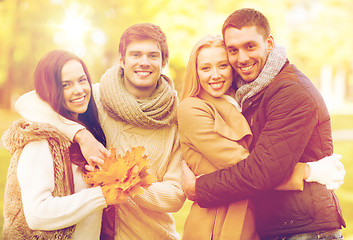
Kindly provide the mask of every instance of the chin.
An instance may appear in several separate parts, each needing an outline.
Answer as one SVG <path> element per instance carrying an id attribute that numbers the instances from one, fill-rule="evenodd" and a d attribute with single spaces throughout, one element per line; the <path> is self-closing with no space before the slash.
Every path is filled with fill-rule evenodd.
<path id="1" fill-rule="evenodd" d="M 246 77 L 244 78 L 245 77 L 242 78 L 244 82 L 249 83 L 253 82 L 256 78 L 250 77 Z"/>

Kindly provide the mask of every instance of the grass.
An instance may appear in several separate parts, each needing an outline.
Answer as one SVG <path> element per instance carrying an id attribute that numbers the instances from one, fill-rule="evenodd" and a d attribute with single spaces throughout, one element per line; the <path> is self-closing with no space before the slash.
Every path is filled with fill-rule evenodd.
<path id="1" fill-rule="evenodd" d="M 346 222 L 348 228 L 341 230 L 346 240 L 353 240 L 353 231 L 350 227 L 353 223 L 353 161 L 350 160 L 353 159 L 353 140 L 345 141 L 336 140 L 334 143 L 335 151 L 343 156 L 342 161 L 345 166 L 346 173 L 345 182 L 336 192 L 341 204 L 341 205 Z M 3 206 L 3 197 L 8 165 L 11 156 L 7 150 L 0 144 L 0 207 Z M 332 118 L 332 126 L 334 130 L 353 129 L 353 115 L 334 115 Z M 191 201 L 186 201 L 182 209 L 176 213 L 172 213 L 175 219 L 177 230 L 182 235 L 183 226 L 191 205 Z M 0 131 L 1 135 L 11 124 L 15 120 L 19 118 L 19 116 L 12 112 L 0 109 Z M 0 208 L 0 230 L 2 233 L 3 220 L 2 207 Z"/>

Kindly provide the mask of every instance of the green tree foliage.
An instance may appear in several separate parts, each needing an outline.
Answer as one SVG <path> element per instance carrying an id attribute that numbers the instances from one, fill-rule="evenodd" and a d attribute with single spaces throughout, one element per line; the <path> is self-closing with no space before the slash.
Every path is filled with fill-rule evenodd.
<path id="1" fill-rule="evenodd" d="M 298 66 L 304 73 L 317 82 L 320 76 L 321 66 L 329 64 L 334 71 L 344 71 L 347 76 L 347 85 L 352 84 L 352 72 L 353 34 L 351 30 L 353 21 L 353 2 L 349 0 L 293 0 L 275 1 L 275 6 L 268 1 L 260 0 L 235 1 L 231 0 L 177 0 L 101 0 L 1 0 L 0 7 L 0 107 L 9 107 L 12 94 L 20 94 L 33 88 L 32 79 L 33 72 L 38 61 L 46 52 L 58 48 L 70 50 L 81 56 L 87 64 L 94 81 L 98 81 L 106 69 L 118 62 L 118 44 L 122 33 L 128 26 L 140 22 L 152 22 L 162 27 L 167 36 L 170 52 L 170 60 L 166 72 L 174 79 L 177 89 L 180 89 L 186 64 L 192 47 L 200 38 L 207 34 L 220 34 L 223 22 L 228 15 L 236 9 L 243 7 L 251 7 L 261 10 L 269 19 L 273 33 L 278 42 L 286 46 L 290 60 Z M 71 32 L 66 29 L 75 25 L 74 20 L 69 20 L 68 25 L 63 25 L 71 13 L 86 24 Z M 81 41 L 74 40 L 77 32 L 81 32 Z"/>

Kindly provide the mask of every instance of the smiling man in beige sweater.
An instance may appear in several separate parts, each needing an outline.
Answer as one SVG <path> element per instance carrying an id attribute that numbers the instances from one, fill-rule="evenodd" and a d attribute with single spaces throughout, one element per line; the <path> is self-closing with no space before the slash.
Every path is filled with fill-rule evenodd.
<path id="1" fill-rule="evenodd" d="M 174 220 L 170 213 L 178 211 L 183 205 L 185 198 L 180 182 L 181 176 L 181 156 L 176 119 L 177 96 L 172 80 L 161 73 L 168 61 L 168 48 L 165 35 L 158 26 L 148 23 L 131 25 L 123 34 L 120 40 L 119 46 L 120 64 L 108 69 L 102 77 L 100 82 L 92 88 L 99 112 L 100 123 L 107 139 L 107 146 L 117 147 L 117 154 L 123 155 L 133 147 L 143 146 L 150 162 L 150 170 L 157 180 L 143 193 L 115 207 L 115 219 L 103 220 L 104 230 L 109 226 L 116 226 L 103 234 L 110 233 L 110 238 L 106 234 L 104 239 L 121 239 L 166 239 L 179 239 L 179 235 L 176 231 Z M 100 145 L 83 126 L 61 118 L 32 91 L 22 96 L 16 104 L 16 108 L 23 117 L 32 121 L 45 121 L 59 129 L 72 140 L 78 142 L 84 155 L 87 159 L 92 155 L 96 155 Z"/>

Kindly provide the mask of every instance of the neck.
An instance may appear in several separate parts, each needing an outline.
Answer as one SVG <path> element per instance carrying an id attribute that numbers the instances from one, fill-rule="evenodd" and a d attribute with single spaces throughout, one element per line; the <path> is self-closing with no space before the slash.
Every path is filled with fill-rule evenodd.
<path id="1" fill-rule="evenodd" d="M 126 78 L 126 76 L 124 76 L 123 83 L 124 88 L 125 86 L 126 91 L 137 99 L 143 99 L 147 98 L 151 96 L 155 90 L 157 86 L 157 82 L 155 86 L 147 87 L 142 87 L 132 86 Z"/>

